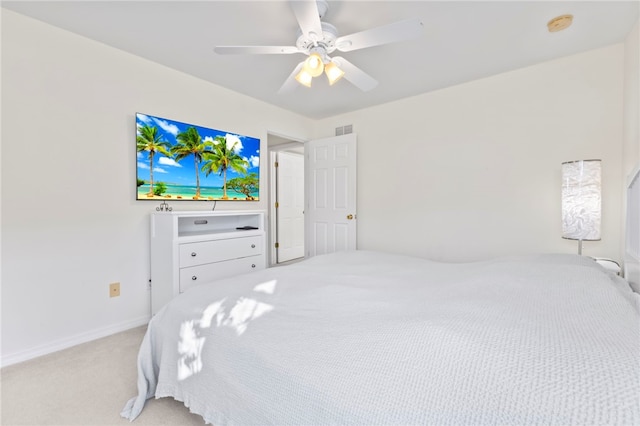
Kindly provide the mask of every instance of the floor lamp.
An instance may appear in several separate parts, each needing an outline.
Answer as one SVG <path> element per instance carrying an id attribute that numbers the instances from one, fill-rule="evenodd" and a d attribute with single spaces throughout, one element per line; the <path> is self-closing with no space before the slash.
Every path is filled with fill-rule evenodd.
<path id="1" fill-rule="evenodd" d="M 601 239 L 601 160 L 580 160 L 562 163 L 562 237 L 566 239 L 578 240 L 578 254 L 582 256 L 582 241 L 596 241 Z"/>

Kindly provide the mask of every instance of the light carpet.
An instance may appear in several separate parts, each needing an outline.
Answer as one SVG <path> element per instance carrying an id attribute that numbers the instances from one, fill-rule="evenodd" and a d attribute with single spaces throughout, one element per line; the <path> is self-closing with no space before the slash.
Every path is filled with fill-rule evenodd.
<path id="1" fill-rule="evenodd" d="M 0 369 L 0 423 L 5 426 L 18 425 L 132 425 L 204 425 L 203 418 L 192 413 L 181 403 L 169 398 L 148 401 L 141 415 L 131 423 L 119 415 L 127 400 L 137 394 L 137 376 L 136 361 L 138 349 L 147 327 L 140 327 L 18 364 Z"/>

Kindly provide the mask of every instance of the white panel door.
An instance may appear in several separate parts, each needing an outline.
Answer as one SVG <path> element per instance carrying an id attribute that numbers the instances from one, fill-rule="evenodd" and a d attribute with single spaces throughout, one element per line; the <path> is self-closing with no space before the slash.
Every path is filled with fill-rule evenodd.
<path id="1" fill-rule="evenodd" d="M 304 257 L 304 155 L 286 152 L 277 152 L 277 159 L 278 166 L 276 170 L 277 178 L 277 194 L 278 206 L 276 210 L 277 230 L 277 262 L 280 263 L 295 259 Z"/>
<path id="2" fill-rule="evenodd" d="M 356 134 L 350 134 L 339 136 L 311 141 L 305 144 L 305 168 L 307 187 L 306 212 L 305 216 L 307 230 L 306 237 L 307 257 L 340 251 L 356 250 Z"/>

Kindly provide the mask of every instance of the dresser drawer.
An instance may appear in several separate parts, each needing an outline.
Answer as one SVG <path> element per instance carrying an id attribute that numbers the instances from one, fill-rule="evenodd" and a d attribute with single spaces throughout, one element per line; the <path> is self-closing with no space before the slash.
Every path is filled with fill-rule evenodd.
<path id="1" fill-rule="evenodd" d="M 257 255 L 262 254 L 263 236 L 252 236 L 247 237 L 180 244 L 179 247 L 179 264 L 180 268 L 193 266 Z"/>
<path id="2" fill-rule="evenodd" d="M 189 267 L 181 268 L 179 273 L 180 277 L 180 293 L 193 286 L 206 283 L 214 280 L 251 272 L 260 269 L 264 269 L 264 255 L 258 255 L 231 260 Z"/>

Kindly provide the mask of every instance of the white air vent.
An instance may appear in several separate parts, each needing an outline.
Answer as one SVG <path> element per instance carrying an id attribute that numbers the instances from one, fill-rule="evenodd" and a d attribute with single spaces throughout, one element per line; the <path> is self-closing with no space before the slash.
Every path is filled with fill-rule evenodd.
<path id="1" fill-rule="evenodd" d="M 349 134 L 353 132 L 353 125 L 344 125 L 346 126 L 336 127 L 335 131 L 335 135 L 338 136 L 346 134 Z"/>

